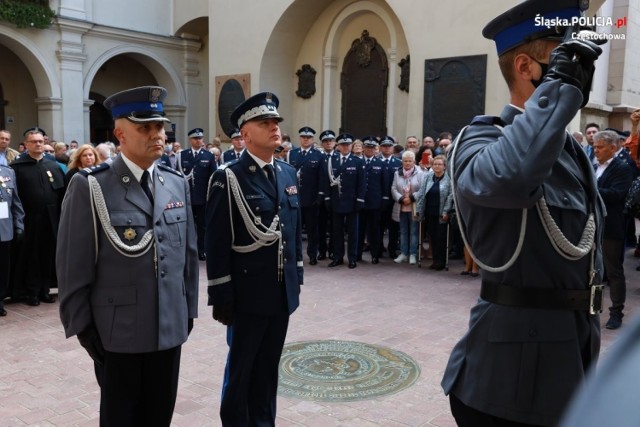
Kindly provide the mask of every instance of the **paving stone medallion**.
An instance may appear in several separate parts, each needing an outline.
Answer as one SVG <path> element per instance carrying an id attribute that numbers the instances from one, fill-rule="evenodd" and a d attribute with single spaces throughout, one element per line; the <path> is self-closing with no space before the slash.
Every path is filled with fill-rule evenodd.
<path id="1" fill-rule="evenodd" d="M 420 368 L 414 360 L 404 353 L 383 347 L 358 342 L 329 340 L 327 341 L 309 341 L 288 343 L 284 347 L 280 363 L 279 384 L 278 393 L 283 396 L 314 401 L 345 401 L 364 400 L 395 393 L 411 386 L 420 377 Z"/>

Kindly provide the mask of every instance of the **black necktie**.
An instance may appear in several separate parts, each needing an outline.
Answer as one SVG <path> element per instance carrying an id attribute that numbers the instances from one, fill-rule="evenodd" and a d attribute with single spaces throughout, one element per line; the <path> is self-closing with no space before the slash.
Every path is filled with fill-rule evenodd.
<path id="1" fill-rule="evenodd" d="M 302 153 L 302 157 L 305 157 L 307 153 L 307 151 L 303 150 Z"/>
<path id="2" fill-rule="evenodd" d="M 154 203 L 154 199 L 149 184 L 149 171 L 145 170 L 142 175 L 140 182 L 141 186 L 147 197 L 148 197 L 152 204 Z"/>
<path id="3" fill-rule="evenodd" d="M 345 162 L 346 161 L 346 157 L 342 156 L 344 157 L 341 157 L 340 165 L 342 166 Z"/>
<path id="4" fill-rule="evenodd" d="M 273 186 L 274 190 L 276 187 L 276 183 L 273 166 L 270 164 L 266 164 L 263 168 L 265 171 L 270 182 Z"/>

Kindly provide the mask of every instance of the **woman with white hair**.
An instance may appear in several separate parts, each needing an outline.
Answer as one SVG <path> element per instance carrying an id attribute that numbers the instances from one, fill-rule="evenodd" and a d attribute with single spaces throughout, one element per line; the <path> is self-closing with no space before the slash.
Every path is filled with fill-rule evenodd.
<path id="1" fill-rule="evenodd" d="M 400 224 L 400 255 L 393 261 L 397 263 L 406 262 L 408 258 L 410 264 L 416 264 L 416 258 L 419 240 L 418 235 L 419 225 L 418 218 L 415 214 L 415 203 L 419 194 L 423 180 L 423 171 L 415 165 L 415 152 L 407 150 L 402 153 L 402 166 L 394 175 L 393 183 L 391 189 L 391 193 L 395 204 L 392 211 L 392 219 Z"/>

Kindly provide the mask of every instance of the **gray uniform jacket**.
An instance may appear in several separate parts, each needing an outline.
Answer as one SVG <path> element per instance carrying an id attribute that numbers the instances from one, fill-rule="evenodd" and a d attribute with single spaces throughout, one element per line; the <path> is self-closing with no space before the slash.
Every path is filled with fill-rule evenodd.
<path id="1" fill-rule="evenodd" d="M 500 118 L 507 124 L 502 130 L 491 125 L 474 125 L 468 128 L 459 142 L 453 168 L 456 180 L 456 196 L 471 248 L 481 261 L 493 267 L 504 265 L 513 254 L 518 240 L 523 208 L 528 208 L 525 239 L 521 253 L 512 266 L 502 273 L 482 272 L 482 280 L 517 287 L 568 289 L 588 289 L 591 258 L 589 254 L 576 261 L 564 259 L 553 248 L 541 224 L 535 205 L 543 195 L 557 224 L 573 245 L 579 241 L 589 212 L 595 212 L 597 229 L 595 265 L 601 276 L 602 266 L 600 247 L 604 207 L 599 197 L 592 167 L 586 155 L 564 129 L 577 111 L 582 99 L 580 91 L 559 81 L 549 81 L 539 86 L 526 103 L 524 113 L 512 106 L 506 106 Z M 452 351 L 442 382 L 446 394 L 452 393 L 468 406 L 499 417 L 536 425 L 557 425 L 563 409 L 591 363 L 596 363 L 600 343 L 599 316 L 580 311 L 526 308 L 497 305 L 480 299 L 471 310 L 468 330 Z M 565 145 L 576 152 L 574 160 Z"/>
<path id="2" fill-rule="evenodd" d="M 188 319 L 197 317 L 198 286 L 198 260 L 188 184 L 180 173 L 162 165 L 156 165 L 153 172 L 154 206 L 150 202 L 139 183 L 119 155 L 111 165 L 101 165 L 89 172 L 81 171 L 71 180 L 63 203 L 61 224 L 59 229 L 56 262 L 59 288 L 61 320 L 68 338 L 94 324 L 107 351 L 125 353 L 141 353 L 167 349 L 178 346 L 186 341 Z M 97 232 L 94 228 L 88 180 L 88 175 L 94 176 L 100 184 L 108 210 L 109 220 L 121 242 L 129 246 L 139 243 L 144 233 L 153 228 L 153 243 L 150 250 L 140 257 L 132 257 L 121 254 L 114 246 L 96 216 Z M 157 256 L 157 267 L 153 261 Z"/>
<path id="3" fill-rule="evenodd" d="M 15 173 L 9 166 L 0 165 L 0 202 L 7 202 L 8 218 L 0 218 L 0 241 L 5 242 L 13 240 L 15 229 L 24 230 L 24 218 L 25 214 L 22 204 L 18 195 Z"/>

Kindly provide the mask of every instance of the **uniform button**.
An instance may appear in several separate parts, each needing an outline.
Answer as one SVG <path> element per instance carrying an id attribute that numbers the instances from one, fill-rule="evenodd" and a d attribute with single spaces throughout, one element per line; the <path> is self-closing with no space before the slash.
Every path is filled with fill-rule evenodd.
<path id="1" fill-rule="evenodd" d="M 154 224 L 157 226 L 160 226 L 161 225 L 160 221 L 158 221 Z"/>
<path id="2" fill-rule="evenodd" d="M 247 270 L 245 269 L 243 269 L 243 273 L 246 274 L 247 274 Z"/>
<path id="3" fill-rule="evenodd" d="M 158 237 L 158 242 L 162 243 L 161 242 L 163 241 L 163 237 Z"/>
<path id="4" fill-rule="evenodd" d="M 166 273 L 165 271 L 162 271 L 160 275 L 162 276 L 160 277 L 165 277 Z"/>
<path id="5" fill-rule="evenodd" d="M 569 198 L 565 196 L 563 198 L 563 203 L 566 205 L 570 204 L 569 203 Z"/>
<path id="6" fill-rule="evenodd" d="M 538 103 L 539 107 L 543 108 L 547 107 L 549 103 L 549 99 L 547 97 L 543 96 L 539 98 Z"/>
<path id="7" fill-rule="evenodd" d="M 528 333 L 529 337 L 536 337 L 538 335 L 537 330 L 532 328 L 533 329 L 530 329 Z"/>
<path id="8" fill-rule="evenodd" d="M 164 254 L 163 256 L 162 254 L 160 257 L 160 260 L 164 260 L 165 258 Z"/>
<path id="9" fill-rule="evenodd" d="M 258 205 L 256 208 L 256 211 L 260 211 L 260 207 Z"/>
<path id="10" fill-rule="evenodd" d="M 127 221 L 128 224 L 131 224 L 132 222 L 131 218 L 130 220 L 129 218 Z"/>
<path id="11" fill-rule="evenodd" d="M 109 298 L 108 299 L 108 303 L 113 303 L 114 301 L 115 300 L 111 297 Z"/>
<path id="12" fill-rule="evenodd" d="M 179 216 L 178 215 L 177 220 L 180 220 L 181 217 Z"/>
<path id="13" fill-rule="evenodd" d="M 287 242 L 285 241 L 283 241 L 282 245 L 283 243 L 283 246 L 286 246 Z"/>

